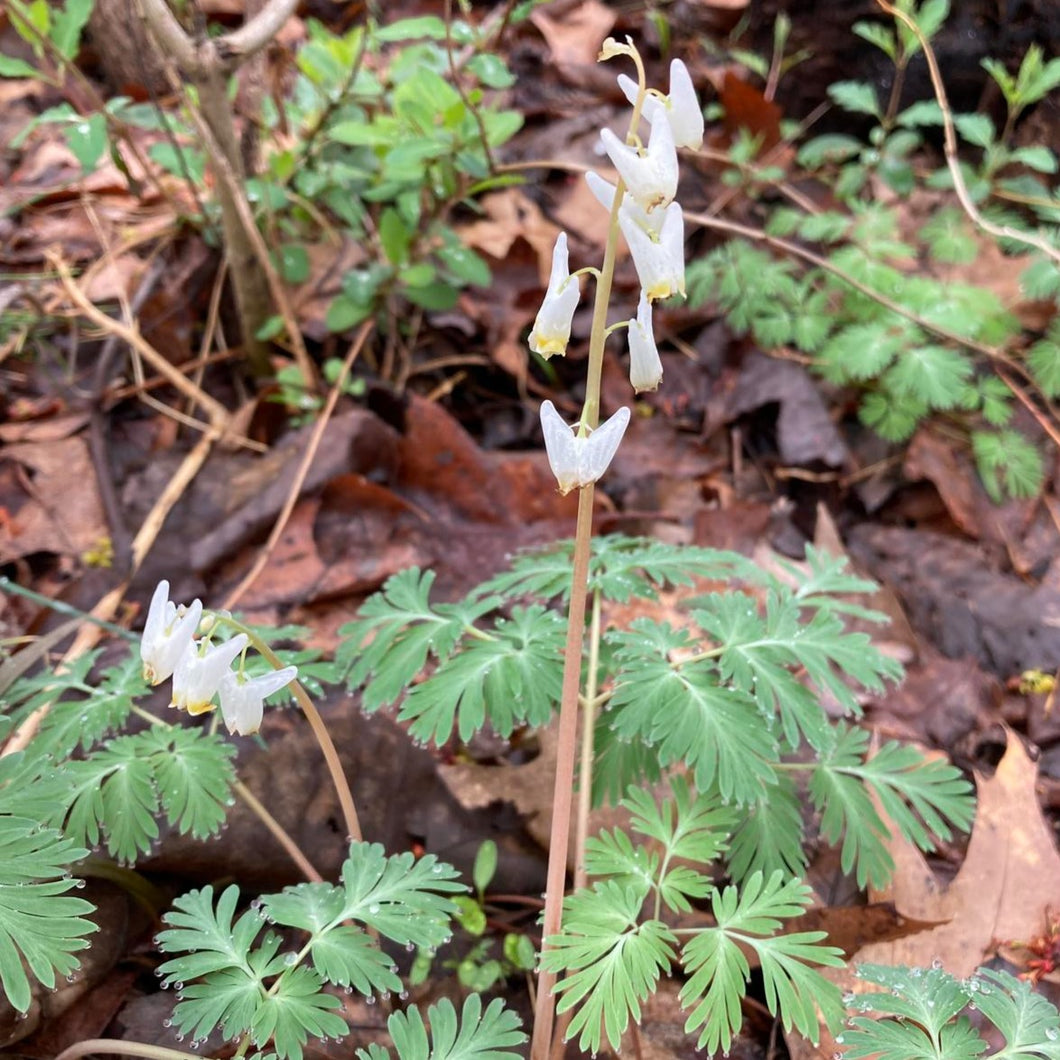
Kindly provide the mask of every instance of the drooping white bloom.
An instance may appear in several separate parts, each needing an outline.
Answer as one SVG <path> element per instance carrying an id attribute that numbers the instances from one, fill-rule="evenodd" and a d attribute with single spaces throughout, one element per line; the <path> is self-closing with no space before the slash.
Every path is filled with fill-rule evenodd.
<path id="1" fill-rule="evenodd" d="M 704 123 L 703 114 L 687 67 L 681 59 L 673 59 L 670 66 L 670 92 L 665 98 L 650 93 L 644 100 L 643 115 L 654 126 L 657 118 L 664 117 L 670 126 L 676 146 L 697 149 L 702 146 L 704 134 Z M 635 104 L 639 89 L 636 81 L 623 74 L 618 77 L 619 86 L 630 103 Z"/>
<path id="2" fill-rule="evenodd" d="M 572 319 L 579 300 L 579 285 L 577 279 L 572 279 L 569 272 L 567 234 L 560 232 L 554 248 L 549 282 L 545 297 L 529 337 L 529 345 L 532 350 L 547 359 L 552 356 L 565 354 L 570 337 Z"/>
<path id="3" fill-rule="evenodd" d="M 219 690 L 223 676 L 230 671 L 231 664 L 249 642 L 246 634 L 239 634 L 227 641 L 207 648 L 203 643 L 192 643 L 181 657 L 174 671 L 171 707 L 186 710 L 193 715 L 204 713 L 212 709 L 212 699 Z"/>
<path id="4" fill-rule="evenodd" d="M 659 237 L 665 216 L 665 210 L 654 210 L 650 213 L 644 210 L 627 192 L 623 197 L 620 207 L 620 211 L 627 213 L 632 221 L 650 233 L 655 240 Z M 594 171 L 589 171 L 585 174 L 587 183 L 594 196 L 609 214 L 613 206 L 616 187 Z"/>
<path id="5" fill-rule="evenodd" d="M 657 389 L 661 381 L 663 370 L 661 360 L 653 334 L 651 303 L 642 290 L 636 318 L 629 321 L 628 338 L 630 357 L 630 381 L 636 393 Z"/>
<path id="6" fill-rule="evenodd" d="M 231 734 L 248 735 L 258 731 L 262 721 L 265 698 L 289 684 L 297 675 L 297 669 L 294 665 L 253 678 L 248 678 L 243 672 L 229 670 L 222 676 L 219 689 L 221 710 L 224 722 Z"/>
<path id="7" fill-rule="evenodd" d="M 180 658 L 191 644 L 202 614 L 202 603 L 197 599 L 188 607 L 178 607 L 169 600 L 169 584 L 167 580 L 161 580 L 156 588 L 151 601 L 140 645 L 144 679 L 154 687 L 172 675 Z"/>
<path id="8" fill-rule="evenodd" d="M 676 194 L 678 181 L 678 160 L 672 131 L 668 122 L 656 121 L 652 126 L 647 148 L 642 154 L 634 147 L 623 142 L 612 130 L 605 128 L 600 133 L 605 150 L 627 186 L 634 200 L 647 212 L 672 202 Z"/>
<path id="9" fill-rule="evenodd" d="M 661 228 L 657 236 L 637 223 L 631 214 L 623 208 L 619 209 L 618 219 L 620 228 L 628 244 L 643 292 L 649 301 L 685 293 L 684 234 L 683 213 L 679 204 L 674 201 L 666 208 Z"/>
<path id="10" fill-rule="evenodd" d="M 630 419 L 630 410 L 625 407 L 619 409 L 607 420 L 586 436 L 577 436 L 575 428 L 568 426 L 559 414 L 551 401 L 547 400 L 541 404 L 540 414 L 545 444 L 550 466 L 557 480 L 561 494 L 597 481 L 605 472 L 616 452 Z"/>

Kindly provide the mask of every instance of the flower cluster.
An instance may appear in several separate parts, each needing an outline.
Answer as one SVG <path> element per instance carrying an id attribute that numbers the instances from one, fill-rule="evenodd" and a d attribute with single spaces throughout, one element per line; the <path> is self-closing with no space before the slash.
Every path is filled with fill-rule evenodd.
<path id="1" fill-rule="evenodd" d="M 685 63 L 675 59 L 670 66 L 670 94 L 654 93 L 625 75 L 618 76 L 619 88 L 651 127 L 646 147 L 633 133 L 625 143 L 608 128 L 601 131 L 602 145 L 621 179 L 614 185 L 592 171 L 585 177 L 594 196 L 613 216 L 627 244 L 642 288 L 636 316 L 614 327 L 627 327 L 630 358 L 630 380 L 635 392 L 657 389 L 662 377 L 662 365 L 652 329 L 652 302 L 685 293 L 684 219 L 681 207 L 675 200 L 678 181 L 677 147 L 699 148 L 704 136 L 703 116 Z M 622 409 L 592 432 L 582 422 L 570 428 L 547 400 L 541 407 L 542 427 L 550 465 L 563 493 L 599 480 L 612 459 L 630 418 L 629 409 Z M 547 292 L 528 340 L 532 350 L 545 358 L 565 354 L 580 294 L 577 276 L 569 273 L 567 233 L 560 233 L 555 246 Z M 632 45 L 606 41 L 600 59 L 627 53 L 641 63 Z"/>
<path id="2" fill-rule="evenodd" d="M 202 603 L 197 599 L 189 606 L 178 606 L 169 600 L 169 582 L 164 580 L 158 584 L 151 601 L 140 646 L 144 678 L 153 686 L 173 677 L 171 706 L 196 715 L 214 710 L 214 697 L 219 695 L 222 717 L 230 733 L 245 735 L 256 732 L 262 723 L 264 698 L 288 685 L 297 676 L 297 669 L 291 666 L 249 679 L 243 671 L 243 659 L 248 643 L 248 635 L 241 633 L 224 642 L 211 645 L 209 634 L 196 639 L 203 613 Z M 238 670 L 233 670 L 232 665 L 238 655 L 241 661 Z"/>

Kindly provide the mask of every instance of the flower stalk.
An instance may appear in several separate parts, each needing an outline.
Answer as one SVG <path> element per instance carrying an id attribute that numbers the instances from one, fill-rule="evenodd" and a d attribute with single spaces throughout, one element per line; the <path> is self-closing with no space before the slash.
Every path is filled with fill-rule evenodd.
<path id="1" fill-rule="evenodd" d="M 703 120 L 685 66 L 678 61 L 671 67 L 671 95 L 665 98 L 649 97 L 643 63 L 634 45 L 607 40 L 600 53 L 601 60 L 623 55 L 635 62 L 638 82 L 625 78 L 622 86 L 634 107 L 625 143 L 605 129 L 602 141 L 620 176 L 614 188 L 595 174 L 588 175 L 591 190 L 610 213 L 602 264 L 597 275 L 590 336 L 585 398 L 576 437 L 572 437 L 550 401 L 542 405 L 541 419 L 549 460 L 562 493 L 577 487 L 579 498 L 558 731 L 558 743 L 543 927 L 542 954 L 560 932 L 574 801 L 574 779 L 592 531 L 594 485 L 609 465 L 631 414 L 622 408 L 600 426 L 602 373 L 606 338 L 614 329 L 607 324 L 620 233 L 627 239 L 642 288 L 636 316 L 620 326 L 628 328 L 631 352 L 631 382 L 635 390 L 654 389 L 661 381 L 662 367 L 652 334 L 651 301 L 684 292 L 683 216 L 674 198 L 677 188 L 676 142 L 693 147 Z M 581 790 L 576 817 L 575 885 L 584 884 L 584 853 L 592 783 L 594 705 L 597 695 L 595 672 L 601 627 L 600 593 L 593 597 L 589 679 L 582 728 Z M 565 347 L 576 302 L 569 296 L 566 235 L 561 233 L 555 252 L 549 289 L 529 345 L 541 354 L 541 321 L 554 312 Z M 553 1048 L 556 973 L 539 966 L 530 1060 L 548 1060 Z M 646 149 L 637 134 L 642 113 L 652 126 Z M 561 316 L 556 310 L 559 295 L 566 295 Z"/>

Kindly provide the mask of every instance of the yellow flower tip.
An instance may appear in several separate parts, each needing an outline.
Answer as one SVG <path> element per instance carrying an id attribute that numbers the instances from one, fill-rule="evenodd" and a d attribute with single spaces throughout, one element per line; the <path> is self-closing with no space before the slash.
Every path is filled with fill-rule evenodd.
<path id="1" fill-rule="evenodd" d="M 211 712 L 215 709 L 215 705 L 211 702 L 204 702 L 201 701 L 193 703 L 189 703 L 186 708 L 189 715 L 196 716 Z"/>
<path id="2" fill-rule="evenodd" d="M 603 42 L 598 57 L 598 61 L 602 62 L 618 56 L 625 55 L 633 56 L 635 53 L 632 43 L 628 38 L 626 43 L 619 42 L 615 38 L 609 37 Z"/>
<path id="3" fill-rule="evenodd" d="M 540 338 L 530 344 L 533 351 L 546 360 L 554 356 L 563 356 L 566 352 L 566 342 L 559 338 L 553 339 L 540 339 Z"/>

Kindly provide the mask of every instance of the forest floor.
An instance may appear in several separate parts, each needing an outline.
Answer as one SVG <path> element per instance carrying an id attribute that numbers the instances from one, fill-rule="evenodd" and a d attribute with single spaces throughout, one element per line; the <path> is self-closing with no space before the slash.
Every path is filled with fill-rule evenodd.
<path id="1" fill-rule="evenodd" d="M 57 124 L 0 153 L 0 568 L 17 585 L 89 613 L 109 599 L 117 622 L 136 629 L 155 583 L 167 577 L 175 597 L 239 611 L 256 624 L 308 626 L 311 648 L 332 652 L 339 628 L 388 577 L 412 565 L 435 572 L 438 599 L 453 600 L 502 568 L 515 551 L 571 536 L 577 500 L 557 494 L 542 448 L 536 409 L 545 397 L 575 417 L 589 329 L 589 310 L 578 313 L 566 362 L 531 360 L 524 339 L 540 303 L 557 232 L 567 230 L 577 264 L 599 261 L 607 223 L 573 166 L 599 165 L 598 132 L 625 104 L 596 57 L 605 36 L 643 40 L 652 76 L 665 79 L 656 23 L 642 7 L 582 0 L 542 6 L 499 40 L 515 78 L 505 102 L 525 119 L 499 160 L 534 165 L 454 218 L 455 231 L 490 264 L 490 287 L 467 286 L 445 311 L 388 304 L 354 366 L 353 379 L 319 433 L 320 407 L 303 420 L 288 387 L 246 376 L 239 353 L 216 338 L 234 326 L 219 284 L 219 251 L 184 219 L 195 203 L 185 184 L 167 175 L 165 196 L 104 160 L 86 176 Z M 803 556 L 807 542 L 842 556 L 882 586 L 872 603 L 893 618 L 876 639 L 907 668 L 903 685 L 864 704 L 866 721 L 882 739 L 906 738 L 948 757 L 978 782 L 979 814 L 971 842 L 952 844 L 929 864 L 908 850 L 890 889 L 865 896 L 841 873 L 836 852 L 822 844 L 808 872 L 833 940 L 856 958 L 959 965 L 988 958 L 1026 969 L 1016 937 L 1057 943 L 1048 918 L 1060 908 L 1060 718 L 1050 680 L 1060 664 L 1060 517 L 1055 446 L 1045 439 L 1045 483 L 1036 496 L 994 503 L 965 446 L 928 421 L 904 444 L 886 443 L 858 422 L 850 390 L 823 382 L 803 359 L 739 336 L 710 304 L 668 306 L 655 314 L 666 375 L 658 392 L 639 396 L 629 432 L 600 490 L 595 529 L 739 551 L 770 567 Z M 498 891 L 535 900 L 543 889 L 552 742 L 548 733 L 438 753 L 415 748 L 396 724 L 362 715 L 354 697 L 332 693 L 322 705 L 360 805 L 366 835 L 393 850 L 425 849 L 467 867 L 484 837 L 502 843 Z M 667 4 L 672 43 L 710 99 L 719 90 L 729 116 L 708 126 L 708 152 L 686 169 L 681 194 L 686 211 L 759 225 L 762 207 L 725 183 L 709 152 L 728 151 L 739 125 L 768 140 L 784 119 L 809 115 L 838 71 L 861 62 L 848 26 L 866 5 L 838 5 L 824 29 L 794 6 L 793 47 L 816 43 L 817 58 L 767 100 L 760 81 L 725 58 L 729 31 L 747 18 L 742 48 L 769 49 L 772 7 L 708 2 Z M 170 1001 L 150 976 L 152 924 L 130 902 L 105 912 L 113 944 L 87 962 L 67 1009 L 60 1005 L 14 1048 L 23 1056 L 51 1057 L 70 1042 L 107 1035 L 172 1045 L 162 1021 Z M 244 740 L 239 769 L 323 871 L 337 868 L 344 846 L 336 807 L 304 727 L 293 712 L 270 712 L 264 732 L 269 748 Z M 214 879 L 278 887 L 297 877 L 251 815 L 236 809 L 221 842 L 166 841 L 142 869 L 166 893 Z M 314 364 L 347 357 L 356 330 L 330 331 L 326 314 L 346 251 L 325 239 L 308 247 L 307 275 L 289 290 L 291 306 Z M 221 443 L 187 424 L 200 414 L 149 365 L 143 369 L 114 325 L 132 307 L 141 337 L 230 415 L 244 444 Z M 0 79 L 0 145 L 46 107 L 85 97 L 75 78 L 59 86 Z M 44 637 L 67 619 L 14 591 L 0 596 L 0 643 Z M 1031 312 L 1003 258 L 985 254 L 966 269 L 1014 312 Z M 684 1056 L 674 1031 L 683 1020 L 660 999 L 644 1015 L 645 1056 Z M 948 55 L 965 99 L 989 101 L 978 55 Z M 740 1056 L 772 1056 L 771 1022 L 761 1008 L 735 1047 Z M 622 359 L 609 351 L 602 386 L 605 412 L 629 402 Z M 280 80 L 306 24 L 298 18 L 269 59 Z M 115 91 L 89 48 L 79 58 L 84 79 L 104 97 Z M 387 5 L 387 19 L 439 13 L 431 0 Z M 630 261 L 620 261 L 615 298 L 634 304 L 636 284 Z M 718 232 L 690 230 L 689 259 L 719 244 Z M 498 918 L 532 930 L 533 913 L 508 905 Z M 203 6 L 210 16 L 233 25 L 239 2 Z M 365 1008 L 351 1017 L 369 1037 L 384 1015 Z M 307 1056 L 350 1055 L 348 1046 L 309 1045 Z M 315 15 L 339 25 L 342 5 L 319 4 Z M 39 652 L 58 660 L 68 641 L 50 639 Z M 1057 134 L 1056 107 L 1031 117 Z M 0 46 L 19 45 L 0 13 Z M 833 111 L 825 121 L 835 131 L 856 124 Z M 525 1012 L 525 986 L 516 980 L 508 991 Z M 1057 1001 L 1060 979 L 1049 973 L 1041 985 Z M 299 467 L 308 444 L 318 448 L 306 475 Z M 827 188 L 806 186 L 802 193 L 826 201 Z M 431 982 L 435 993 L 456 992 L 454 982 Z"/>

